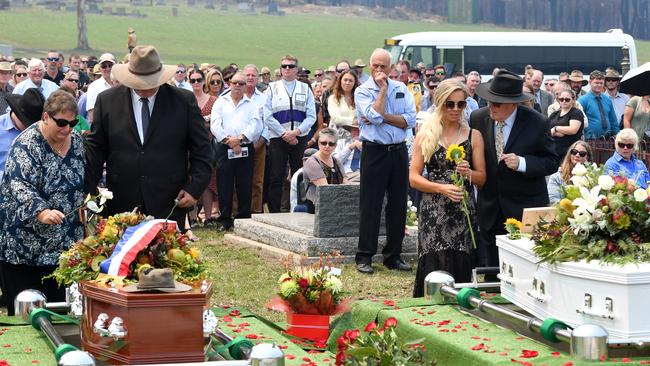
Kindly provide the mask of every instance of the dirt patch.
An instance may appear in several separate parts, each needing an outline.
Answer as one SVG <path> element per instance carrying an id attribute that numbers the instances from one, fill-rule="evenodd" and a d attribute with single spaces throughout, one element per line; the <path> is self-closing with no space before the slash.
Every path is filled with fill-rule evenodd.
<path id="1" fill-rule="evenodd" d="M 327 16 L 332 16 L 352 18 L 356 17 L 361 18 L 367 18 L 388 19 L 409 21 L 412 20 L 423 21 L 435 23 L 440 23 L 444 20 L 441 17 L 427 14 L 427 18 L 423 18 L 422 15 L 401 7 L 387 9 L 379 7 L 372 8 L 354 5 L 338 6 L 325 6 L 309 4 L 303 5 L 297 5 L 289 7 L 283 7 L 282 10 L 288 13 L 297 13 L 319 14 Z"/>

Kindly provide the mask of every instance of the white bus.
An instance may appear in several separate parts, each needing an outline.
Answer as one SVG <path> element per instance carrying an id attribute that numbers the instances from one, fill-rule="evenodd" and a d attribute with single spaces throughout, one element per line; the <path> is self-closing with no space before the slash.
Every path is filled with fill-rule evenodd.
<path id="1" fill-rule="evenodd" d="M 630 68 L 637 67 L 637 55 L 633 38 L 619 29 L 614 29 L 603 33 L 533 32 L 421 32 L 398 35 L 385 40 L 385 48 L 391 53 L 392 61 L 408 60 L 413 67 L 421 61 L 426 65 L 444 65 L 448 75 L 461 70 L 465 75 L 471 71 L 479 71 L 484 81 L 490 78 L 494 68 L 504 68 L 519 74 L 523 74 L 525 65 L 530 64 L 535 68 L 543 71 L 547 78 L 556 77 L 561 72 L 570 72 L 575 69 L 581 70 L 586 75 L 597 69 L 603 71 L 610 66 L 616 68 L 620 73 L 624 46 L 628 47 Z"/>

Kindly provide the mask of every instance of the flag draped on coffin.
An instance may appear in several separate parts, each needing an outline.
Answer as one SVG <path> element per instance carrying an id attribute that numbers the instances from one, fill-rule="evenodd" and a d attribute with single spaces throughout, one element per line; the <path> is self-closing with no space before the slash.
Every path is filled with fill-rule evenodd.
<path id="1" fill-rule="evenodd" d="M 124 232 L 121 239 L 118 242 L 111 256 L 100 263 L 100 272 L 110 275 L 119 276 L 128 276 L 131 263 L 135 260 L 138 252 L 147 247 L 160 231 L 170 226 L 177 228 L 176 222 L 162 219 L 155 219 L 142 222 L 136 226 L 128 227 Z"/>

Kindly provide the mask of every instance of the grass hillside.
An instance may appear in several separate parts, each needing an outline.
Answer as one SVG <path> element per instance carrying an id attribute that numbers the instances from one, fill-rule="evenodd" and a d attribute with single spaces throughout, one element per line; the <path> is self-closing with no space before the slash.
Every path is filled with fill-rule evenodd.
<path id="1" fill-rule="evenodd" d="M 129 26 L 135 27 L 139 44 L 153 44 L 158 48 L 166 63 L 189 62 L 209 62 L 221 65 L 233 62 L 240 64 L 277 65 L 281 56 L 290 53 L 299 57 L 303 65 L 312 68 L 330 65 L 343 58 L 353 60 L 357 58 L 366 59 L 375 47 L 382 47 L 384 38 L 403 33 L 429 30 L 448 31 L 496 31 L 509 29 L 486 26 L 451 25 L 425 21 L 408 21 L 350 16 L 343 10 L 337 14 L 305 13 L 289 13 L 283 17 L 264 15 L 247 15 L 233 9 L 226 11 L 184 7 L 178 8 L 178 17 L 172 17 L 171 6 L 158 7 L 137 7 L 141 13 L 146 14 L 147 18 L 136 18 L 87 14 L 87 21 L 89 42 L 94 51 L 82 53 L 98 54 L 111 51 L 119 58 L 125 54 L 126 31 Z M 76 13 L 63 11 L 54 12 L 38 7 L 25 9 L 13 9 L 9 12 L 0 12 L 0 43 L 13 44 L 16 56 L 44 56 L 48 49 L 63 50 L 67 57 L 76 45 Z M 650 42 L 637 42 L 640 63 L 650 60 Z"/>

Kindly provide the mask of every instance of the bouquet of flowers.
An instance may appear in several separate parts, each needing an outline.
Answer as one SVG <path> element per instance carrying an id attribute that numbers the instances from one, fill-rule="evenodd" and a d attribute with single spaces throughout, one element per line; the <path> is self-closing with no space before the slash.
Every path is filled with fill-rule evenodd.
<path id="1" fill-rule="evenodd" d="M 281 275 L 278 281 L 279 286 L 278 297 L 272 300 L 268 307 L 272 309 L 287 312 L 292 312 L 297 314 L 328 315 L 336 314 L 346 310 L 347 302 L 343 301 L 342 294 L 342 283 L 338 275 L 335 275 L 329 266 L 324 266 L 322 259 L 319 263 L 308 266 L 303 266 L 289 270 Z"/>
<path id="2" fill-rule="evenodd" d="M 476 248 L 476 242 L 468 207 L 467 205 L 468 193 L 465 189 L 464 184 L 465 178 L 461 175 L 454 171 L 452 174 L 451 178 L 455 185 L 459 186 L 463 191 L 463 197 L 461 201 L 461 209 L 465 215 L 468 223 L 471 237 L 472 243 L 473 248 Z M 446 160 L 450 161 L 456 164 L 461 163 L 465 158 L 465 151 L 463 147 L 456 144 L 453 144 L 448 147 L 446 154 Z"/>
<path id="3" fill-rule="evenodd" d="M 337 351 L 335 364 L 339 366 L 346 365 L 380 365 L 403 366 L 428 365 L 435 365 L 436 361 L 428 361 L 425 354 L 425 347 L 420 344 L 424 339 L 420 339 L 406 343 L 401 342 L 395 331 L 398 320 L 392 317 L 385 320 L 382 329 L 374 322 L 367 324 L 363 333 L 357 329 L 353 330 L 347 330 L 337 339 Z"/>
<path id="4" fill-rule="evenodd" d="M 409 200 L 407 203 L 406 224 L 408 226 L 418 226 L 417 209 L 413 204 L 413 202 Z"/>
<path id="5" fill-rule="evenodd" d="M 508 232 L 508 236 L 507 234 L 508 239 L 515 240 L 520 239 L 522 238 L 522 234 L 521 230 L 522 226 L 522 222 L 514 218 L 507 218 L 504 224 L 507 232 Z"/>
<path id="6" fill-rule="evenodd" d="M 535 241 L 534 251 L 543 261 L 554 262 L 588 260 L 598 260 L 608 263 L 620 264 L 650 261 L 650 203 L 648 199 L 650 190 L 638 188 L 633 181 L 624 177 L 613 177 L 605 173 L 605 168 L 592 164 L 585 165 L 577 164 L 572 171 L 571 184 L 565 187 L 565 197 L 556 206 L 557 214 L 555 219 L 550 222 L 539 222 L 531 238 Z"/>
<path id="7" fill-rule="evenodd" d="M 61 254 L 58 267 L 51 275 L 59 284 L 68 286 L 82 280 L 94 280 L 98 277 L 101 263 L 111 256 L 125 229 L 150 219 L 137 212 L 115 214 L 107 218 L 100 218 L 93 234 L 75 243 L 66 251 Z M 125 280 L 137 280 L 137 273 L 146 268 L 172 268 L 176 280 L 188 283 L 196 282 L 205 278 L 207 273 L 206 269 L 199 256 L 199 252 L 196 247 L 189 245 L 189 239 L 177 231 L 175 226 L 171 226 L 159 232 L 147 247 L 139 252 L 129 268 L 129 273 Z"/>

